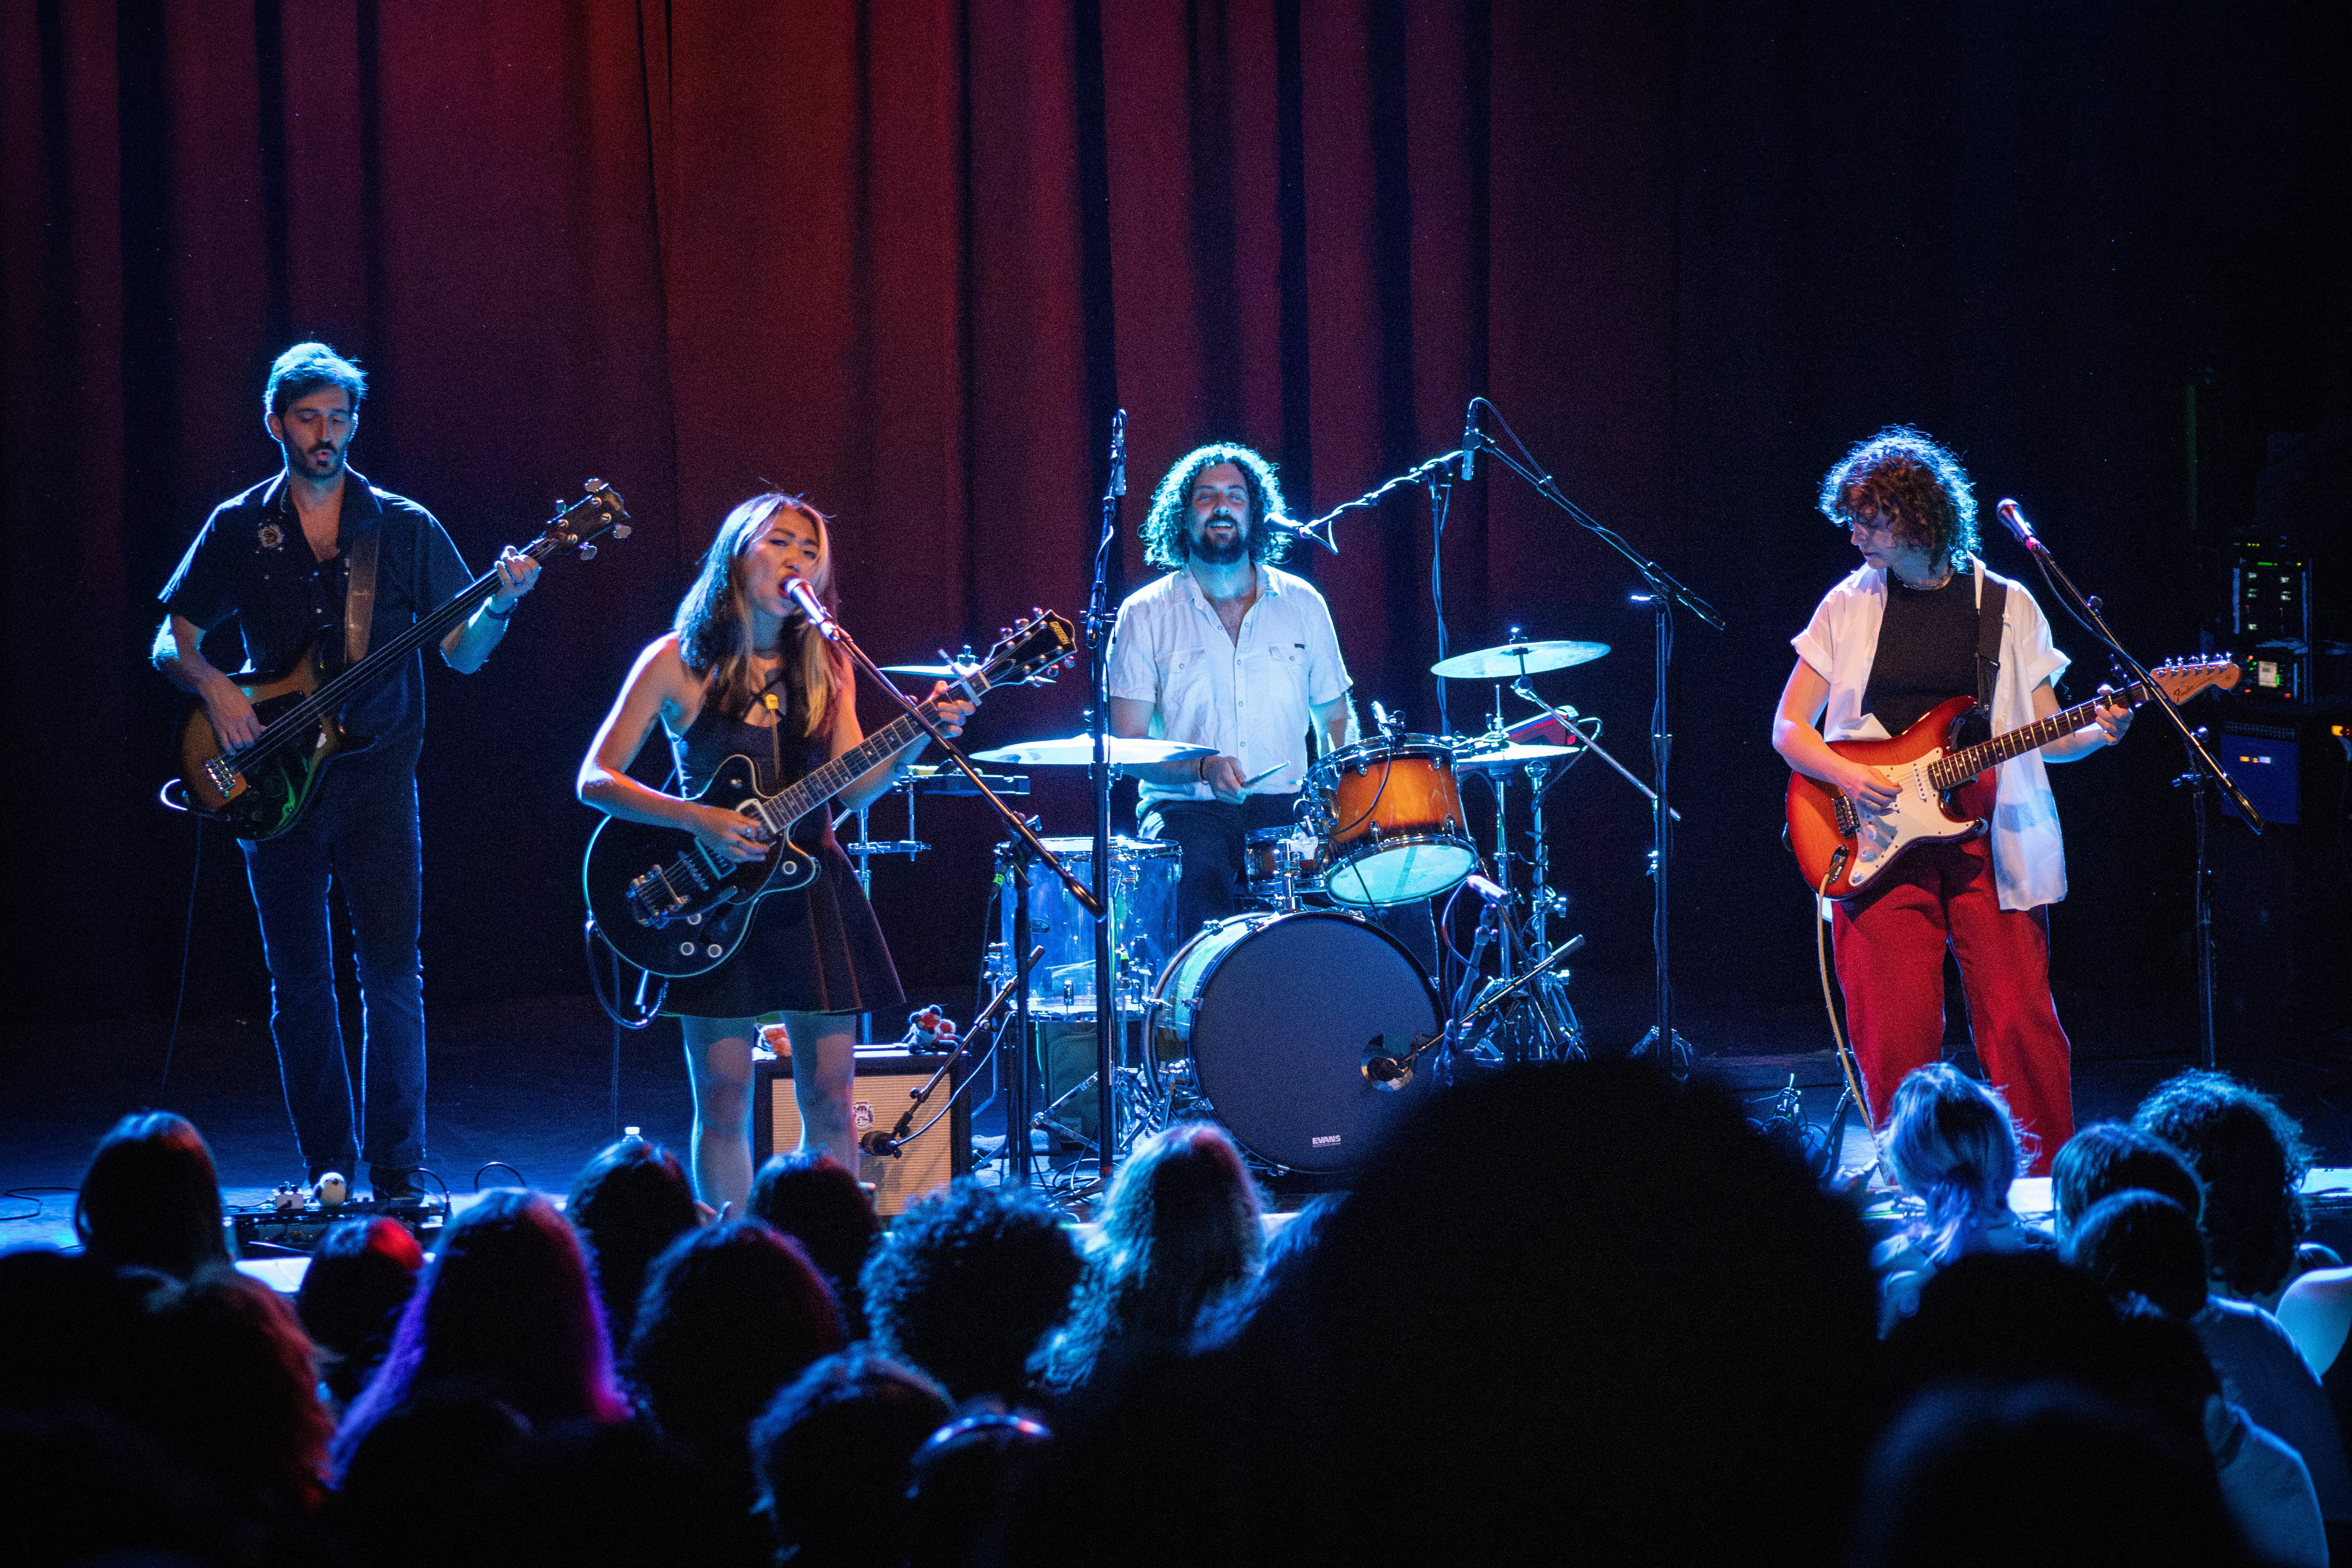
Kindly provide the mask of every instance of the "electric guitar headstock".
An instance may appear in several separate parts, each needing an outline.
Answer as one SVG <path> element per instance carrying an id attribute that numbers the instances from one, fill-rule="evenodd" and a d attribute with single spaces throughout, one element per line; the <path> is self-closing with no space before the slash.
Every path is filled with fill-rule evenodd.
<path id="1" fill-rule="evenodd" d="M 1056 671 L 1076 662 L 1076 638 L 1072 623 L 1056 614 L 1036 607 L 1030 617 L 1002 630 L 999 640 L 991 647 L 983 662 L 950 685 L 977 700 L 982 692 L 1007 684 L 1048 685 Z"/>
<path id="2" fill-rule="evenodd" d="M 2244 673 L 2240 664 L 2227 653 L 2194 658 L 2173 659 L 2149 669 L 2153 681 L 2175 705 L 2180 704 L 2210 687 L 2226 689 L 2238 684 Z"/>

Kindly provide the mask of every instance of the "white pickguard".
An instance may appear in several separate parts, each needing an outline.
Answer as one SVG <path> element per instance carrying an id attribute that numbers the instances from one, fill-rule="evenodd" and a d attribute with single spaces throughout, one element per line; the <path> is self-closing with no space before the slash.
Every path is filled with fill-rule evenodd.
<path id="1" fill-rule="evenodd" d="M 1847 882 L 1857 890 L 1870 881 L 1903 851 L 1916 842 L 1950 841 L 1969 837 L 1982 830 L 1979 822 L 1954 822 L 1944 811 L 1940 794 L 1930 782 L 1931 766 L 1948 753 L 1939 747 L 1906 763 L 1876 770 L 1896 785 L 1899 796 L 1891 809 L 1879 816 L 1862 812 L 1860 831 L 1856 834 L 1857 863 L 1847 874 Z"/>

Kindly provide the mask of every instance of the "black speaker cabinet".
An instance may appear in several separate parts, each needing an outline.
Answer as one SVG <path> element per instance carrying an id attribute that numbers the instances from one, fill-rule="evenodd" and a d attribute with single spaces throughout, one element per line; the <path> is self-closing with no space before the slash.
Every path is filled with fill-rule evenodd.
<path id="1" fill-rule="evenodd" d="M 971 1142 L 968 1101 L 958 1098 L 951 1111 L 940 1116 L 959 1075 L 944 1076 L 915 1115 L 910 1131 L 933 1123 L 892 1157 L 858 1156 L 858 1178 L 873 1184 L 877 1213 L 887 1219 L 901 1214 L 916 1199 L 969 1173 Z M 897 1048 L 859 1047 L 852 1098 L 854 1129 L 860 1136 L 876 1127 L 887 1132 L 946 1058 Z M 754 1055 L 753 1154 L 755 1164 L 800 1145 L 802 1126 L 792 1077 L 793 1058 Z"/>

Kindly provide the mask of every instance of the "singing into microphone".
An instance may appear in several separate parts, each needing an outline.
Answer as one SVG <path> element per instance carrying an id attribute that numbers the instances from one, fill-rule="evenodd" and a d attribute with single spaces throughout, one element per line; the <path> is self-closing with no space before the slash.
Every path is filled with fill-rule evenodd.
<path id="1" fill-rule="evenodd" d="M 783 591 L 802 611 L 811 625 L 818 628 L 828 640 L 838 640 L 839 629 L 836 621 L 804 578 L 795 575 L 786 579 Z"/>

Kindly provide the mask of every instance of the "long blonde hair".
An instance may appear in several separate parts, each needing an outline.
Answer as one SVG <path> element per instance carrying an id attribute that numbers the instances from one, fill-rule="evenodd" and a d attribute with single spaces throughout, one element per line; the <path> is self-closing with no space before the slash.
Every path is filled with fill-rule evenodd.
<path id="1" fill-rule="evenodd" d="M 828 609 L 837 606 L 827 519 L 799 497 L 772 490 L 742 501 L 730 512 L 706 552 L 696 580 L 680 602 L 674 622 L 682 660 L 689 670 L 709 680 L 704 702 L 719 704 L 722 712 L 740 715 L 760 694 L 751 679 L 750 612 L 735 565 L 763 537 L 777 510 L 789 507 L 806 520 L 815 533 L 820 553 L 806 579 Z M 786 629 L 797 629 L 801 681 L 806 699 L 805 733 L 814 736 L 827 721 L 845 674 L 828 644 L 795 614 Z"/>

